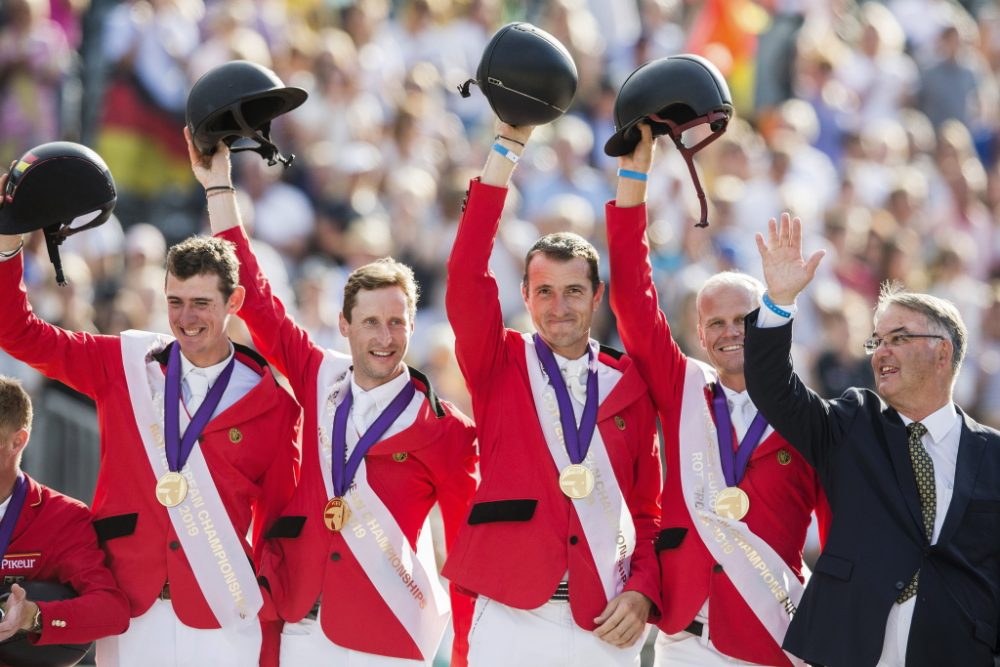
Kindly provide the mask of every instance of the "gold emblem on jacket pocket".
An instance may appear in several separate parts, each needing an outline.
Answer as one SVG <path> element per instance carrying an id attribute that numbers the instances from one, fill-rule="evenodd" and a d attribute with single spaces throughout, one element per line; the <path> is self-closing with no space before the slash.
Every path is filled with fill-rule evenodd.
<path id="1" fill-rule="evenodd" d="M 397 452 L 392 455 L 393 460 L 400 463 L 406 461 L 408 457 L 408 452 Z"/>
<path id="2" fill-rule="evenodd" d="M 780 449 L 776 454 L 778 462 L 782 465 L 789 465 L 792 459 L 790 452 L 786 449 Z"/>
<path id="3" fill-rule="evenodd" d="M 619 430 L 625 430 L 626 426 L 625 420 L 620 415 L 616 415 L 614 419 L 616 425 Z"/>
<path id="4" fill-rule="evenodd" d="M 229 438 L 232 443 L 238 443 L 242 441 L 243 435 L 239 429 L 234 427 L 229 430 Z"/>

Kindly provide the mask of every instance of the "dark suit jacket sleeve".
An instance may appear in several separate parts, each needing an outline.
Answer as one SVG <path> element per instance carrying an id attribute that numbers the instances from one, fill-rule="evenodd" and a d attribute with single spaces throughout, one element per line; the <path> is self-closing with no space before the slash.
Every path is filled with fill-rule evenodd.
<path id="1" fill-rule="evenodd" d="M 747 315 L 745 343 L 745 373 L 747 389 L 752 400 L 771 425 L 798 450 L 823 475 L 846 422 L 854 411 L 850 408 L 857 403 L 851 390 L 837 401 L 828 402 L 807 387 L 793 371 L 790 353 L 791 346 L 792 324 L 770 328 L 761 328 L 756 325 L 759 309 Z"/>

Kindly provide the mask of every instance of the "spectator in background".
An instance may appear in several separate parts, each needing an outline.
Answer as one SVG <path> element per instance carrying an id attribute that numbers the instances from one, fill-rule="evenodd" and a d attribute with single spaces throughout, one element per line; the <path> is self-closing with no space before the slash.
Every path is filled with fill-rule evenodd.
<path id="1" fill-rule="evenodd" d="M 926 114 L 934 126 L 938 127 L 947 120 L 954 119 L 970 128 L 980 113 L 981 106 L 978 96 L 981 88 L 979 84 L 980 74 L 969 61 L 968 54 L 963 52 L 961 37 L 957 26 L 949 25 L 940 34 L 937 41 L 937 60 L 921 70 L 919 92 L 917 102 L 918 108 Z"/>
<path id="2" fill-rule="evenodd" d="M 842 290 L 839 300 L 820 305 L 820 319 L 823 347 L 816 359 L 813 373 L 816 383 L 816 390 L 820 396 L 830 399 L 838 397 L 851 386 L 875 389 L 870 363 L 863 351 L 863 342 L 870 333 L 869 315 L 866 302 L 861 296 L 848 290 Z"/>
<path id="3" fill-rule="evenodd" d="M 837 68 L 837 77 L 856 97 L 858 102 L 855 127 L 861 127 L 875 120 L 894 117 L 900 106 L 908 103 L 916 91 L 918 72 L 912 59 L 904 53 L 905 36 L 893 15 L 881 4 L 869 0 L 862 5 L 860 13 L 861 27 L 857 42 Z"/>
<path id="4" fill-rule="evenodd" d="M 66 36 L 58 24 L 50 19 L 48 0 L 8 0 L 4 3 L 8 21 L 0 29 L 0 162 L 20 156 L 33 146 L 62 138 L 60 95 L 64 81 L 70 70 L 72 55 Z"/>

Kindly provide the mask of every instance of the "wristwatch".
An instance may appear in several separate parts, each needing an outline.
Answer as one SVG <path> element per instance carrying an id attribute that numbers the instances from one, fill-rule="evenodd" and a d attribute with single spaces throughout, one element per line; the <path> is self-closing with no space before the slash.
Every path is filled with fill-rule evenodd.
<path id="1" fill-rule="evenodd" d="M 42 624 L 41 609 L 36 604 L 36 610 L 33 616 L 31 625 L 26 632 L 36 634 L 41 633 L 42 629 Z"/>

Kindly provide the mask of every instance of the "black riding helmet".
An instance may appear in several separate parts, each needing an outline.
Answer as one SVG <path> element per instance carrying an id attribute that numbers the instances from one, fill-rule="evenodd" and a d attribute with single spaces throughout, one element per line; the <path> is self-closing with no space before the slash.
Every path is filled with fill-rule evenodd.
<path id="1" fill-rule="evenodd" d="M 30 150 L 14 163 L 10 171 L 0 207 L 0 233 L 11 235 L 44 229 L 50 259 L 55 267 L 58 284 L 65 284 L 57 246 L 68 236 L 104 223 L 109 218 L 116 203 L 116 188 L 108 167 L 98 154 L 85 146 L 70 142 L 52 142 L 40 145 Z M 74 226 L 76 220 L 83 220 Z"/>
<path id="2" fill-rule="evenodd" d="M 234 151 L 250 150 L 259 154 L 271 165 L 281 162 L 287 168 L 296 156 L 290 155 L 286 158 L 270 140 L 270 120 L 300 106 L 307 98 L 306 90 L 294 87 L 286 87 L 273 71 L 249 61 L 235 60 L 216 67 L 205 74 L 194 84 L 189 93 L 186 106 L 186 123 L 196 148 L 203 154 L 211 154 L 220 140 L 230 146 L 240 137 L 252 139 L 258 145 L 251 147 L 236 147 Z"/>
<path id="3" fill-rule="evenodd" d="M 732 98 L 726 80 L 711 62 L 697 55 L 683 54 L 655 60 L 640 66 L 628 77 L 619 90 L 614 110 L 616 132 L 605 144 L 605 154 L 616 157 L 631 153 L 640 140 L 639 121 L 646 121 L 651 127 L 653 136 L 668 135 L 681 152 L 687 164 L 696 188 L 701 205 L 701 218 L 697 226 L 708 226 L 706 200 L 692 160 L 694 154 L 719 137 L 725 130 L 733 114 Z M 713 133 L 692 147 L 685 147 L 681 140 L 683 131 L 707 122 Z"/>
<path id="4" fill-rule="evenodd" d="M 469 86 L 475 83 L 482 90 L 494 112 L 501 121 L 513 126 L 535 126 L 551 122 L 565 113 L 571 104 L 576 91 L 578 75 L 574 61 L 565 47 L 553 36 L 529 23 L 511 23 L 501 28 L 488 43 L 481 58 L 475 79 L 470 79 L 458 87 L 462 97 L 470 97 Z"/>

